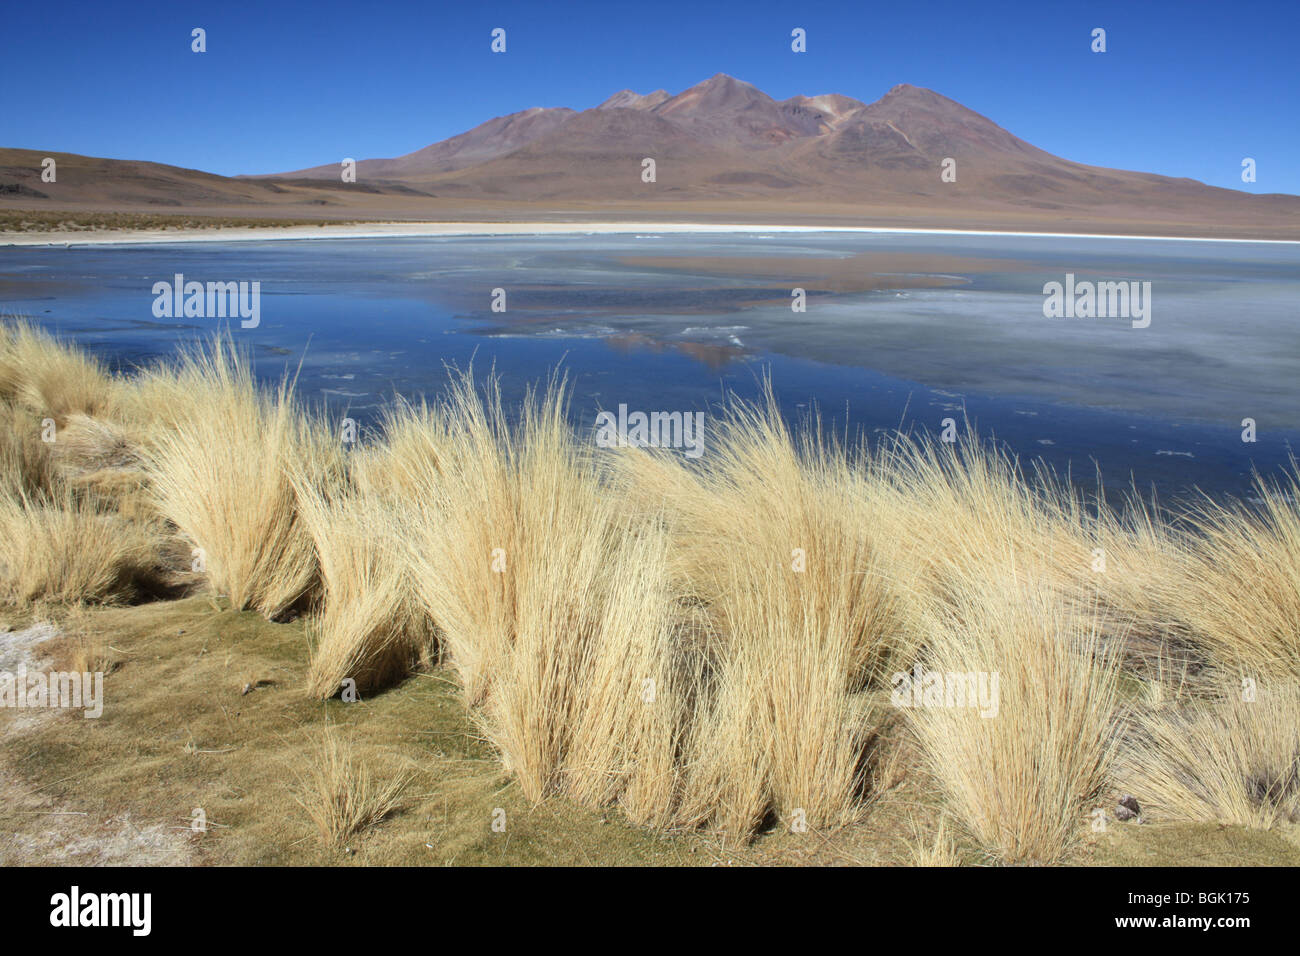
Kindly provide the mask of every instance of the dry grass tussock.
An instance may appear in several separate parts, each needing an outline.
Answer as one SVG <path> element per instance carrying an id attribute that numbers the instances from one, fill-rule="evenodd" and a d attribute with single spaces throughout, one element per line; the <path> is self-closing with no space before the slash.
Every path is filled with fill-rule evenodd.
<path id="1" fill-rule="evenodd" d="M 888 665 L 907 644 L 881 534 L 882 517 L 877 477 L 866 462 L 852 460 L 813 431 L 796 438 L 769 402 L 762 406 L 737 405 L 713 434 L 709 469 L 692 469 L 671 456 L 635 451 L 620 457 L 618 477 L 639 508 L 659 508 L 671 521 L 674 588 L 686 597 L 699 619 L 695 668 L 706 677 L 692 713 L 682 819 L 693 824 L 712 823 L 732 832 L 749 833 L 770 815 L 818 827 L 852 823 L 864 810 L 875 743 L 889 714 L 878 693 L 887 683 Z"/>
<path id="2" fill-rule="evenodd" d="M 912 838 L 909 848 L 909 862 L 915 867 L 953 867 L 961 865 L 961 858 L 953 842 L 947 815 L 941 813 L 936 827 L 932 836 L 927 836 L 920 822 L 915 817 L 911 819 Z"/>
<path id="3" fill-rule="evenodd" d="M 325 845 L 337 849 L 400 808 L 402 794 L 411 779 L 410 771 L 373 767 L 361 760 L 358 749 L 334 726 L 327 726 L 293 769 L 297 781 L 293 797 L 314 825 Z"/>
<path id="4" fill-rule="evenodd" d="M 25 410 L 0 402 L 0 480 L 10 494 L 21 492 L 35 494 L 52 489 L 57 479 L 49 444 L 41 440 L 41 422 Z"/>
<path id="5" fill-rule="evenodd" d="M 985 575 L 968 580 L 946 603 L 935 607 L 922 667 L 940 680 L 936 698 L 908 711 L 927 758 L 927 769 L 943 792 L 953 813 L 988 852 L 1008 862 L 1045 863 L 1055 862 L 1076 843 L 1088 804 L 1106 780 L 1117 738 L 1117 691 L 1120 657 L 1102 644 L 1095 624 L 1065 604 L 1031 572 L 1022 570 L 997 580 Z M 968 684 L 964 685 L 965 704 L 954 706 L 953 684 L 971 673 L 997 679 L 994 708 L 970 705 Z"/>
<path id="6" fill-rule="evenodd" d="M 895 555 L 895 580 L 907 596 L 907 630 L 927 636 L 928 616 L 934 604 L 960 604 L 971 583 L 988 577 L 997 582 L 1007 569 L 1032 569 L 1048 589 L 1074 602 L 1086 598 L 1094 588 L 1091 569 L 1093 536 L 1080 495 L 1046 471 L 1026 475 L 1017 459 L 1003 447 L 969 431 L 954 445 L 903 434 L 883 440 L 876 453 L 883 518 L 881 533 Z"/>
<path id="7" fill-rule="evenodd" d="M 84 602 L 120 602 L 134 598 L 153 579 L 159 542 L 149 526 L 128 520 L 67 489 L 53 493 L 31 493 L 10 488 L 0 495 L 0 600 L 21 605 L 39 601 Z"/>
<path id="8" fill-rule="evenodd" d="M 115 602 L 133 599 L 156 585 L 160 528 L 147 509 L 139 507 L 144 478 L 132 438 L 119 426 L 94 416 L 105 412 L 112 392 L 121 385 L 92 358 L 23 321 L 0 323 L 0 536 L 0 592 L 8 602 Z"/>
<path id="9" fill-rule="evenodd" d="M 1172 514 L 1137 501 L 1122 513 L 1047 475 L 1025 475 L 1013 457 L 968 433 L 954 446 L 906 436 L 858 447 L 785 424 L 772 401 L 709 418 L 704 459 L 691 463 L 666 451 L 601 449 L 569 423 L 564 382 L 555 379 L 508 410 L 495 380 L 457 374 L 437 401 L 394 408 L 379 439 L 346 454 L 333 424 L 299 407 L 291 377 L 270 391 L 257 388 L 247 360 L 227 338 L 131 377 L 109 377 L 97 363 L 27 326 L 0 331 L 0 577 L 5 600 L 125 601 L 170 540 L 198 550 L 211 588 L 269 616 L 309 607 L 310 695 L 328 697 L 350 676 L 369 694 L 440 654 L 459 680 L 467 706 L 528 800 L 557 793 L 655 827 L 708 827 L 745 837 L 768 825 L 844 826 L 869 813 L 887 742 L 904 733 L 941 797 L 946 821 L 995 858 L 1013 863 L 1061 860 L 1079 840 L 1090 800 L 1119 781 L 1157 816 L 1267 825 L 1294 816 L 1300 601 L 1300 513 L 1295 482 L 1266 486 L 1251 509 L 1198 501 Z M 997 717 L 964 706 L 902 707 L 890 698 L 897 676 L 921 668 L 944 675 L 980 672 L 998 676 Z M 336 741 L 313 816 L 332 840 L 391 804 L 392 794 L 372 779 L 357 793 Z M 1257 678 L 1261 697 L 1253 705 L 1206 692 L 1212 681 Z M 945 861 L 947 832 L 925 858 Z M 44 419 L 54 419 L 58 440 L 41 441 Z"/>
<path id="10" fill-rule="evenodd" d="M 627 515 L 601 479 L 590 449 L 566 424 L 563 383 L 555 383 L 545 396 L 529 395 L 517 422 L 508 422 L 494 380 L 480 390 L 469 373 L 457 378 L 444 401 L 432 408 L 405 409 L 392 424 L 391 483 L 403 489 L 401 522 L 418 597 L 438 629 L 449 662 L 459 675 L 469 705 L 530 800 L 558 791 L 595 805 L 620 800 L 634 818 L 668 822 L 680 772 L 674 757 L 691 680 L 676 664 L 680 612 L 667 571 L 667 540 L 656 516 Z"/>
<path id="11" fill-rule="evenodd" d="M 333 481 L 322 481 L 320 470 L 311 460 L 290 459 L 286 467 L 296 498 L 298 514 L 313 542 L 321 576 L 320 601 L 307 626 L 312 646 L 307 692 L 321 698 L 337 695 L 345 679 L 353 679 L 359 692 L 368 693 L 396 682 L 421 663 L 430 663 L 434 654 L 434 634 L 423 608 L 417 601 L 410 567 L 404 559 L 400 530 L 391 501 L 381 494 L 364 492 L 372 475 L 385 472 L 388 451 L 382 449 L 353 452 L 347 472 L 333 475 Z"/>
<path id="12" fill-rule="evenodd" d="M 169 425 L 155 428 L 144 451 L 154 506 L 194 544 L 197 569 L 205 571 L 215 591 L 227 596 L 234 607 L 255 609 L 273 619 L 304 598 L 318 579 L 317 559 L 312 539 L 300 516 L 296 493 L 286 469 L 291 466 L 322 481 L 342 456 L 338 444 L 314 427 L 293 402 L 293 381 L 286 378 L 273 394 L 257 389 L 248 360 L 228 339 L 217 339 L 209 350 L 185 352 L 174 380 L 185 385 L 190 404 L 171 405 Z M 154 420 L 168 423 L 168 415 L 160 414 Z"/>
<path id="13" fill-rule="evenodd" d="M 1208 500 L 1200 502 L 1188 519 L 1194 531 L 1161 593 L 1169 617 L 1211 658 L 1229 670 L 1260 679 L 1300 680 L 1300 485 L 1295 470 L 1280 481 L 1256 479 L 1256 506 L 1225 504 Z"/>
<path id="14" fill-rule="evenodd" d="M 57 420 L 74 413 L 93 415 L 106 409 L 113 386 L 111 378 L 101 363 L 83 351 L 60 342 L 40 328 L 22 320 L 11 320 L 0 324 L 0 400 L 24 408 L 42 417 L 51 417 Z"/>
<path id="15" fill-rule="evenodd" d="M 1300 691 L 1290 682 L 1256 687 L 1253 695 L 1244 694 L 1242 687 L 1228 686 L 1216 700 L 1194 700 L 1141 713 L 1128 732 L 1116 776 L 1120 788 L 1139 795 L 1145 811 L 1158 819 L 1226 823 L 1266 829 L 1280 822 L 1300 822 Z"/>

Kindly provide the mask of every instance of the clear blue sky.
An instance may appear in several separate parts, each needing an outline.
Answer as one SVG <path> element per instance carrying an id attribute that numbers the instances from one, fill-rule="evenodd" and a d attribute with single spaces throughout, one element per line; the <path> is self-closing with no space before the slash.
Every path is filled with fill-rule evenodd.
<path id="1" fill-rule="evenodd" d="M 1124 2 L 925 2 L 858 0 L 847 2 L 606 2 L 450 3 L 433 0 L 373 2 L 95 2 L 33 3 L 7 3 L 0 24 L 0 145 L 157 161 L 227 174 L 281 171 L 353 158 L 398 156 L 469 128 L 489 118 L 533 106 L 591 107 L 619 89 L 678 91 L 718 72 L 731 73 L 776 97 L 837 91 L 870 102 L 901 81 L 931 88 L 980 112 L 1039 147 L 1077 161 L 1191 177 L 1216 185 L 1261 192 L 1300 192 L 1300 0 L 1128 0 Z M 808 32 L 808 53 L 790 53 L 790 30 L 798 25 Z M 1258 162 L 1258 183 L 1240 182 L 1240 160 L 1248 155 Z M 507 29 L 506 54 L 490 53 L 490 30 Z M 190 52 L 191 28 L 206 28 L 208 52 Z M 1106 28 L 1108 53 L 1090 52 L 1092 28 Z"/>

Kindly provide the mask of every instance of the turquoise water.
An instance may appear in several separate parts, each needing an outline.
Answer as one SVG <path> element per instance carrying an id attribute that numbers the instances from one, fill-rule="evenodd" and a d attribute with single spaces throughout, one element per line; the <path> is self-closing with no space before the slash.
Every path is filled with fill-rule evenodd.
<path id="1" fill-rule="evenodd" d="M 250 242 L 0 249 L 0 311 L 28 315 L 125 368 L 172 354 L 177 345 L 213 332 L 218 319 L 155 317 L 153 284 L 182 273 L 187 280 L 260 282 L 260 324 L 231 331 L 255 356 L 258 375 L 271 380 L 300 365 L 303 394 L 371 422 L 391 397 L 437 393 L 446 380 L 445 364 L 497 369 L 509 401 L 559 364 L 573 383 L 573 419 L 589 427 L 600 409 L 713 410 L 728 392 L 751 398 L 769 374 L 784 409 L 793 418 L 817 407 L 830 428 L 869 435 L 897 428 L 938 431 L 944 418 L 964 416 L 1023 456 L 1091 480 L 1099 465 L 1107 483 L 1185 493 L 1193 484 L 1216 493 L 1245 494 L 1252 466 L 1268 472 L 1285 463 L 1300 430 L 1296 372 L 1300 367 L 1300 246 L 1106 239 L 786 233 L 770 235 L 567 236 Z M 630 256 L 846 257 L 874 251 L 941 255 L 951 287 L 810 295 L 806 313 L 790 311 L 791 281 L 721 275 L 687 261 L 667 270 L 627 264 Z M 1069 274 L 1101 281 L 1151 281 L 1151 325 L 1136 329 L 1125 319 L 1046 319 L 1042 286 Z M 1258 442 L 1242 443 L 1240 422 L 1249 416 L 1257 422 Z M 493 289 L 505 289 L 506 312 L 492 311 Z M 970 257 L 969 270 L 949 257 Z"/>

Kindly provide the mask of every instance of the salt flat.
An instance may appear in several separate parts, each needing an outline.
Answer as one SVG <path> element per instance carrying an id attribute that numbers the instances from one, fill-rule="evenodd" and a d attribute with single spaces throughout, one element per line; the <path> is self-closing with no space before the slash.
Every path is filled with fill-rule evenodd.
<path id="1" fill-rule="evenodd" d="M 641 234 L 717 234 L 842 233 L 990 237 L 1110 239 L 1179 242 L 1300 245 L 1300 240 L 1256 239 L 1014 231 L 905 228 L 900 227 L 633 222 L 379 222 L 360 224 L 248 228 L 107 231 L 100 233 L 82 231 L 0 234 L 0 246 L 124 245 L 131 244 L 289 240 L 412 238 L 486 236 Z"/>

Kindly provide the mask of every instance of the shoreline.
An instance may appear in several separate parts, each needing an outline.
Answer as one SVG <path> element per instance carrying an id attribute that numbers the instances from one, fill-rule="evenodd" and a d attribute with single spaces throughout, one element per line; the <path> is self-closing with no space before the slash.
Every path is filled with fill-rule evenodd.
<path id="1" fill-rule="evenodd" d="M 98 245 L 165 245 L 196 242 L 254 242 L 314 240 L 565 235 L 690 234 L 841 233 L 989 237 L 1088 239 L 1281 245 L 1300 245 L 1300 240 L 1110 234 L 856 226 L 777 225 L 641 222 L 523 222 L 487 223 L 463 222 L 376 222 L 363 225 L 211 228 L 171 230 L 122 230 L 98 235 L 79 232 L 58 232 L 0 235 L 0 247 L 65 247 Z"/>

